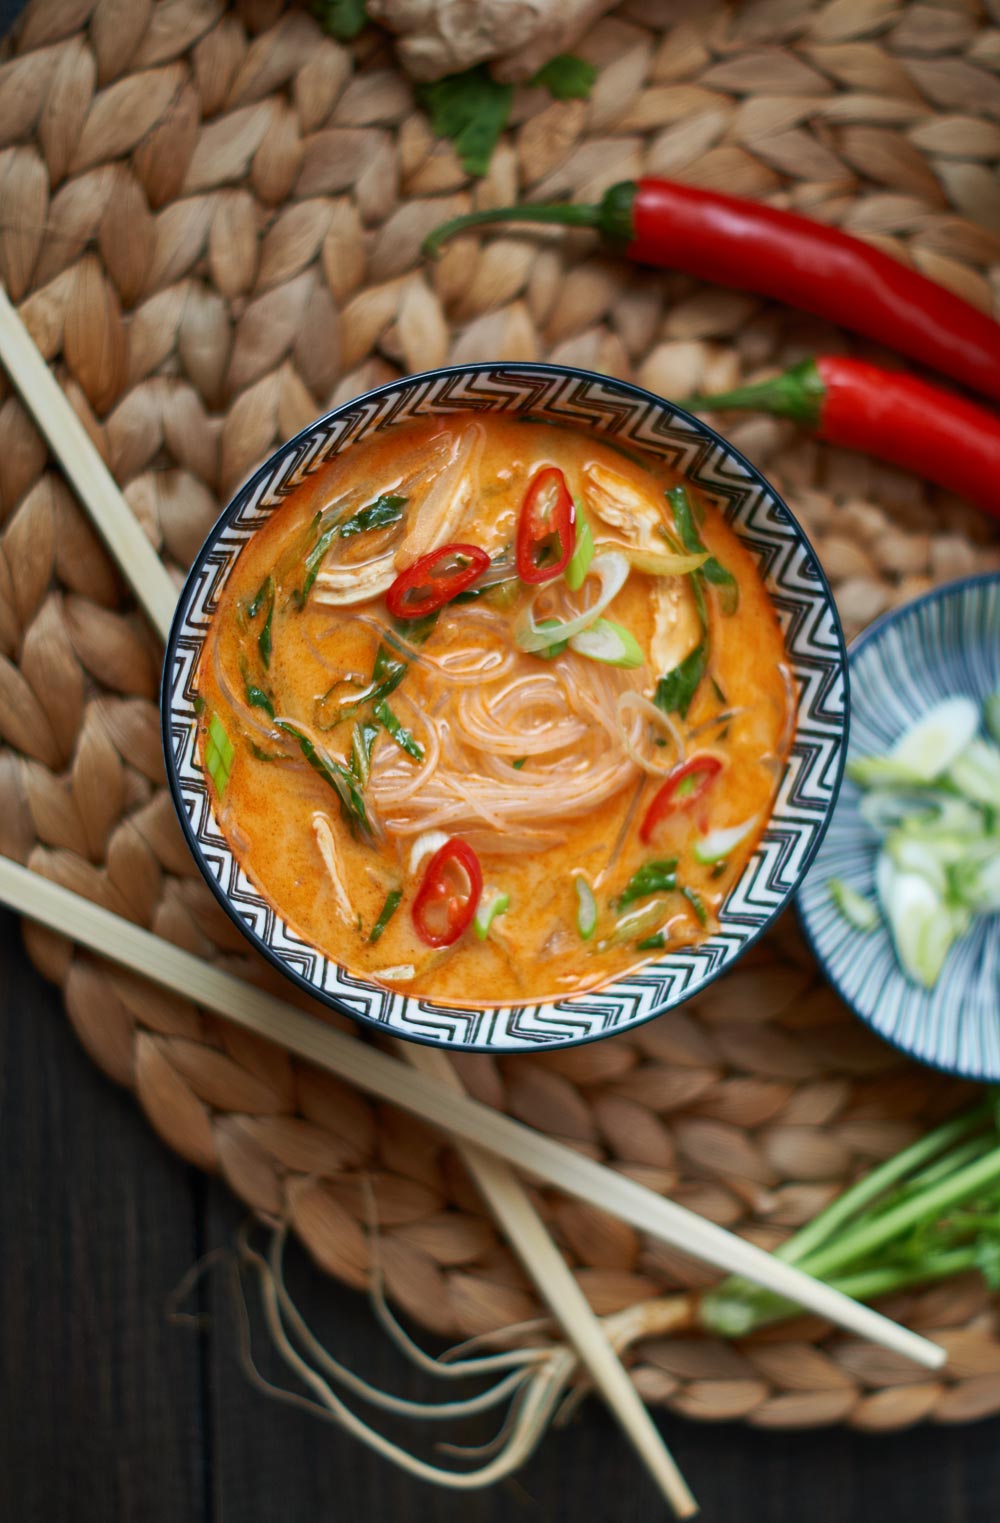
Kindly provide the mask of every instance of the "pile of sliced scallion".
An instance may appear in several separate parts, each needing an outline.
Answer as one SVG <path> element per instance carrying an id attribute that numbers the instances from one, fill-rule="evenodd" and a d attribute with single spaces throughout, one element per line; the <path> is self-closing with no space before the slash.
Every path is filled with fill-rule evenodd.
<path id="1" fill-rule="evenodd" d="M 838 878 L 830 880 L 830 893 L 844 917 L 857 929 L 868 933 L 884 921 L 891 934 L 901 967 L 912 981 L 929 989 L 936 983 L 952 945 L 969 930 L 975 917 L 1000 911 L 1000 745 L 1000 694 L 994 694 L 980 709 L 970 698 L 956 697 L 937 704 L 884 755 L 867 756 L 848 765 L 847 774 L 866 791 L 859 807 L 863 818 L 879 840 L 875 877 L 878 905 Z"/>

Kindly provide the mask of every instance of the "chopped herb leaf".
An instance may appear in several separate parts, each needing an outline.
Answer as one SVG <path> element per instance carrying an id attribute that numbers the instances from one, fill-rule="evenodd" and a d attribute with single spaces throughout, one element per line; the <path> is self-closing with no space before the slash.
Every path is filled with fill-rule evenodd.
<path id="1" fill-rule="evenodd" d="M 520 771 L 525 764 L 527 758 L 522 756 L 522 757 L 515 759 L 512 763 L 513 769 Z"/>
<path id="2" fill-rule="evenodd" d="M 273 591 L 273 578 L 269 575 L 262 583 L 247 608 L 247 615 L 253 621 Z"/>
<path id="3" fill-rule="evenodd" d="M 255 620 L 263 607 L 266 611 L 264 624 L 258 636 L 258 647 L 262 663 L 266 671 L 269 667 L 272 650 L 272 623 L 275 599 L 275 585 L 273 577 L 269 575 L 261 585 L 247 609 L 247 614 L 251 620 Z"/>
<path id="4" fill-rule="evenodd" d="M 622 909 L 637 900 L 664 890 L 674 890 L 676 886 L 676 872 L 678 858 L 648 861 L 631 878 L 617 901 L 617 908 Z"/>
<path id="5" fill-rule="evenodd" d="M 357 37 L 367 23 L 366 0 L 313 0 L 312 10 L 323 30 L 339 41 L 350 41 Z"/>
<path id="6" fill-rule="evenodd" d="M 196 715 L 200 716 L 205 710 L 207 706 L 206 701 L 201 695 L 196 695 L 193 701 L 193 705 Z"/>
<path id="7" fill-rule="evenodd" d="M 345 687 L 343 682 L 336 683 L 316 701 L 314 712 L 317 725 L 325 730 L 329 730 L 344 722 L 355 719 L 368 704 L 374 704 L 387 697 L 397 688 L 409 669 L 405 661 L 395 659 L 384 645 L 380 644 L 375 659 L 372 681 L 368 686 L 357 691 L 357 698 L 345 704 L 333 696 Z"/>
<path id="8" fill-rule="evenodd" d="M 382 699 L 374 707 L 375 716 L 398 746 L 407 754 L 417 761 L 424 760 L 424 749 L 415 739 L 410 731 L 403 726 L 386 701 Z"/>
<path id="9" fill-rule="evenodd" d="M 266 762 L 273 762 L 287 759 L 280 753 L 271 753 L 264 750 L 251 741 L 248 743 L 251 754 L 258 760 Z"/>
<path id="10" fill-rule="evenodd" d="M 370 944 L 379 940 L 397 909 L 402 899 L 402 890 L 396 888 L 388 894 L 383 907 L 376 921 L 368 938 Z"/>
<path id="11" fill-rule="evenodd" d="M 685 550 L 692 554 L 705 553 L 706 548 L 698 532 L 693 509 L 685 487 L 679 486 L 668 491 L 666 495 L 673 513 L 675 525 Z M 706 581 L 716 586 L 723 612 L 728 615 L 734 613 L 738 605 L 738 585 L 734 577 L 715 557 L 711 556 L 693 576 L 696 585 L 699 580 Z"/>
<path id="12" fill-rule="evenodd" d="M 300 609 L 304 606 L 318 575 L 324 557 L 337 531 L 335 526 L 326 529 L 320 536 L 305 560 L 305 577 L 302 588 L 293 595 L 295 602 Z"/>
<path id="13" fill-rule="evenodd" d="M 411 645 L 422 645 L 432 633 L 438 619 L 440 610 L 437 610 L 421 619 L 412 621 L 393 620 L 393 626 L 401 638 L 405 638 Z"/>
<path id="14" fill-rule="evenodd" d="M 309 737 L 292 724 L 285 721 L 278 721 L 278 726 L 298 740 L 302 754 L 310 765 L 337 794 L 343 815 L 353 832 L 358 825 L 369 836 L 371 831 L 364 800 L 359 790 L 353 773 L 341 763 L 320 752 Z"/>
<path id="15" fill-rule="evenodd" d="M 689 901 L 700 923 L 704 926 L 707 921 L 707 912 L 701 896 L 694 890 L 685 886 L 680 889 L 681 894 Z"/>
<path id="16" fill-rule="evenodd" d="M 672 671 L 659 679 L 653 701 L 665 713 L 679 713 L 682 718 L 686 717 L 696 691 L 706 671 L 708 654 L 707 644 L 704 640 Z"/>
<path id="17" fill-rule="evenodd" d="M 452 141 L 464 169 L 470 176 L 484 176 L 488 171 L 492 152 L 507 123 L 514 96 L 513 86 L 498 83 L 483 64 L 467 70 L 417 87 L 417 98 L 428 114 L 433 132 Z"/>
<path id="18" fill-rule="evenodd" d="M 713 867 L 710 875 L 714 880 L 722 876 L 728 867 L 728 861 L 722 860 Z"/>
<path id="19" fill-rule="evenodd" d="M 378 731 L 376 724 L 360 719 L 355 725 L 352 738 L 350 767 L 362 788 L 367 785 L 370 773 L 371 758 Z"/>
<path id="20" fill-rule="evenodd" d="M 665 943 L 665 938 L 664 933 L 660 931 L 642 940 L 637 943 L 637 950 L 644 951 L 664 949 Z"/>
<path id="21" fill-rule="evenodd" d="M 222 796 L 228 782 L 235 754 L 234 748 L 228 736 L 222 721 L 217 714 L 212 713 L 209 720 L 206 741 L 204 749 L 204 765 L 212 779 L 218 795 Z"/>
<path id="22" fill-rule="evenodd" d="M 274 717 L 274 710 L 273 703 L 269 695 L 260 687 L 250 681 L 247 681 L 245 691 L 247 701 L 251 706 L 263 709 L 272 720 Z"/>
<path id="23" fill-rule="evenodd" d="M 348 538 L 360 533 L 387 526 L 400 520 L 408 500 L 405 496 L 390 494 L 383 494 L 370 504 L 345 521 L 338 531 L 341 538 Z"/>
<path id="24" fill-rule="evenodd" d="M 546 88 L 556 100 L 588 99 L 597 73 L 596 67 L 575 54 L 565 53 L 554 57 L 537 72 L 530 82 L 533 86 Z"/>

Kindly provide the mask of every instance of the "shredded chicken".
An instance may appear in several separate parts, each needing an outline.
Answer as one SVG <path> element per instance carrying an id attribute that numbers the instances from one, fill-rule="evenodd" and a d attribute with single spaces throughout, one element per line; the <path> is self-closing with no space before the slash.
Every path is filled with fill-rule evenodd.
<path id="1" fill-rule="evenodd" d="M 345 922 L 353 923 L 356 916 L 347 893 L 342 874 L 342 866 L 335 834 L 328 817 L 318 810 L 312 816 L 312 826 L 319 850 L 328 873 L 338 909 Z"/>
<path id="2" fill-rule="evenodd" d="M 701 639 L 701 628 L 689 579 L 682 577 L 657 578 L 653 595 L 654 629 L 650 644 L 649 664 L 655 673 L 662 676 L 671 671 L 689 655 Z"/>
<path id="3" fill-rule="evenodd" d="M 598 463 L 590 463 L 584 469 L 583 474 L 587 487 L 586 504 L 603 522 L 621 533 L 629 546 L 664 553 L 666 546 L 657 529 L 663 525 L 663 516 L 658 502 L 627 478 Z"/>

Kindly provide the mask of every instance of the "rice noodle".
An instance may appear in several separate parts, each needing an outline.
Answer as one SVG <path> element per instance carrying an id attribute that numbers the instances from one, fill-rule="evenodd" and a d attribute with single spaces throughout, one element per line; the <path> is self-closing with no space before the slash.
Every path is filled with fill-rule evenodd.
<path id="1" fill-rule="evenodd" d="M 686 750 L 684 740 L 670 716 L 641 694 L 633 690 L 620 695 L 617 706 L 619 722 L 619 736 L 630 758 L 644 771 L 653 776 L 664 777 L 686 758 Z M 675 749 L 673 754 L 667 753 L 662 764 L 656 765 L 641 754 L 634 736 L 634 721 L 631 731 L 624 717 L 625 712 L 633 708 L 647 723 L 667 733 L 673 742 Z"/>
<path id="2" fill-rule="evenodd" d="M 546 664 L 512 653 L 513 673 L 472 685 L 450 686 L 422 716 L 428 735 L 433 732 L 439 744 L 435 757 L 429 752 L 416 775 L 380 745 L 373 762 L 370 789 L 389 830 L 404 836 L 438 828 L 469 838 L 483 836 L 484 850 L 534 848 L 565 838 L 564 823 L 593 811 L 636 777 L 636 767 L 621 745 L 616 712 L 617 699 L 636 675 L 590 662 L 554 662 Z M 522 771 L 510 763 L 523 757 L 528 763 Z"/>
<path id="3" fill-rule="evenodd" d="M 271 745 L 285 745 L 285 738 L 279 729 L 258 719 L 253 706 L 249 705 L 235 690 L 223 668 L 221 655 L 222 641 L 214 640 L 212 656 L 214 678 L 221 694 L 244 728 Z"/>

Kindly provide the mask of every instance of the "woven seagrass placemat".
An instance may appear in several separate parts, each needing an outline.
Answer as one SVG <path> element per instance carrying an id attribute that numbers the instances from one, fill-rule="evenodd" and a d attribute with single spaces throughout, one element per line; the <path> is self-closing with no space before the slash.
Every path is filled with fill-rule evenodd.
<path id="1" fill-rule="evenodd" d="M 458 239 L 432 269 L 418 260 L 420 237 L 452 212 L 544 193 L 593 197 L 609 183 L 648 170 L 795 208 L 875 241 L 988 311 L 1000 304 L 1000 31 L 978 2 L 631 0 L 596 26 L 577 49 L 600 68 L 591 101 L 559 103 L 524 87 L 487 179 L 470 185 L 450 146 L 434 141 L 384 34 L 372 27 L 349 49 L 327 39 L 306 12 L 259 0 L 226 9 L 212 0 L 32 0 L 0 68 L 0 275 L 177 582 L 226 495 L 273 446 L 330 405 L 404 371 L 460 360 L 549 358 L 625 375 L 667 395 L 719 387 L 824 348 L 876 353 L 822 324 L 743 295 L 617 263 L 579 233 Z M 912 1066 L 868 1035 L 821 984 L 789 921 L 699 1000 L 629 1035 L 561 1054 L 455 1059 L 473 1093 L 768 1246 L 808 1219 L 850 1179 L 968 1098 L 964 1087 Z M 444 1335 L 487 1333 L 533 1314 L 533 1295 L 454 1157 L 433 1133 L 55 936 L 24 926 L 30 956 L 64 991 L 68 1015 L 85 1047 L 112 1078 L 133 1088 L 156 1130 L 183 1156 L 222 1175 L 251 1208 L 287 1215 L 320 1265 L 354 1286 L 366 1283 L 368 1182 L 374 1190 L 388 1287 L 404 1310 Z M 184 947 L 275 985 L 197 877 L 164 791 L 155 701 L 159 651 L 18 400 L 0 383 L 0 849 Z M 645 1396 L 692 1416 L 795 1428 L 843 1420 L 871 1430 L 1000 1411 L 1000 1350 L 992 1302 L 975 1275 L 895 1301 L 888 1310 L 943 1339 L 953 1359 L 940 1380 L 803 1319 L 732 1348 L 706 1340 L 656 1340 L 639 1347 L 633 1373 Z M 935 582 L 1000 563 L 996 530 L 969 506 L 898 471 L 815 444 L 782 422 L 744 419 L 728 432 L 791 500 L 830 573 L 848 632 Z M 690 1265 L 587 1206 L 538 1193 L 539 1204 L 599 1312 L 700 1281 Z"/>

